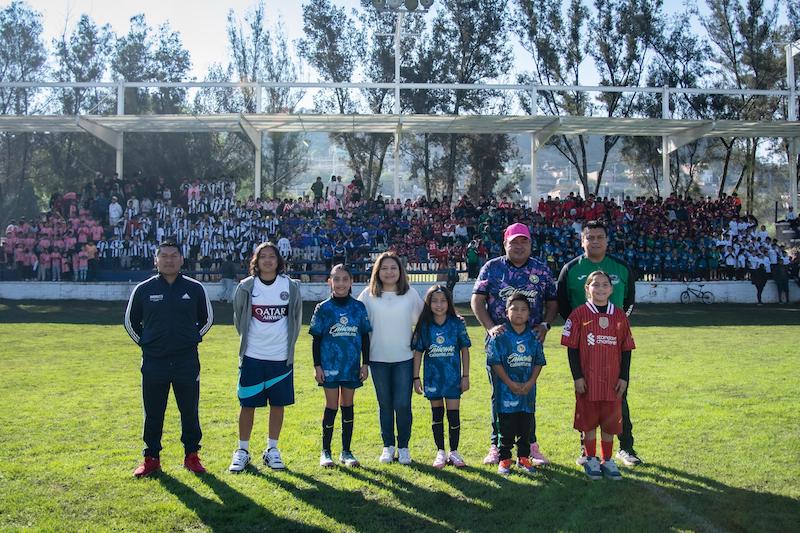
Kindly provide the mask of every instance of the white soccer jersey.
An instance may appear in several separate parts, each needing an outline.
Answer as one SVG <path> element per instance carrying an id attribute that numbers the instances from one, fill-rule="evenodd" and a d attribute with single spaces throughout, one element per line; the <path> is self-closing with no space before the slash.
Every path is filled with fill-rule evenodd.
<path id="1" fill-rule="evenodd" d="M 252 291 L 251 314 L 245 355 L 255 359 L 277 361 L 287 360 L 288 332 L 287 318 L 290 286 L 288 277 L 279 275 L 271 285 L 263 284 L 258 277 L 255 278 Z"/>

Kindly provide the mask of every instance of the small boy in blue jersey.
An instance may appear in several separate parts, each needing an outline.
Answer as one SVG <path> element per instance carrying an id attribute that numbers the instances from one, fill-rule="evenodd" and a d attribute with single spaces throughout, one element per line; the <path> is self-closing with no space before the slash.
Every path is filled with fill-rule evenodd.
<path id="1" fill-rule="evenodd" d="M 516 443 L 518 460 L 517 464 L 524 472 L 535 473 L 535 467 L 530 460 L 529 440 L 532 427 L 532 416 L 535 411 L 536 383 L 542 368 L 546 363 L 543 353 L 542 345 L 535 334 L 528 326 L 530 307 L 527 297 L 520 293 L 514 293 L 507 299 L 506 306 L 508 321 L 504 332 L 490 339 L 487 344 L 487 363 L 496 377 L 493 381 L 495 405 L 499 420 L 500 446 L 500 460 L 497 473 L 508 474 L 512 466 L 511 449 Z"/>

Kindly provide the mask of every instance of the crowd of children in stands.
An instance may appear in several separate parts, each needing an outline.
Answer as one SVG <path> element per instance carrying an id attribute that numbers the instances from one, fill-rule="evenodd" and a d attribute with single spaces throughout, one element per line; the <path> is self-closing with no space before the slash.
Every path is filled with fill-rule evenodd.
<path id="1" fill-rule="evenodd" d="M 121 181 L 116 174 L 108 179 L 98 176 L 79 193 L 54 194 L 49 212 L 34 220 L 12 221 L 6 229 L 0 259 L 8 270 L 16 270 L 16 279 L 86 281 L 98 269 L 150 269 L 157 243 L 169 238 L 181 246 L 188 269 L 207 281 L 226 258 L 241 266 L 260 242 L 275 241 L 293 273 L 327 271 L 332 264 L 349 263 L 356 272 L 368 270 L 371 254 L 389 249 L 406 259 L 410 271 L 466 270 L 470 279 L 475 277 L 482 262 L 503 253 L 497 229 L 515 221 L 527 222 L 531 230 L 533 255 L 545 260 L 553 271 L 581 252 L 579 234 L 585 220 L 604 220 L 609 229 L 609 251 L 628 262 L 644 280 L 744 279 L 762 264 L 768 273 L 780 262 L 790 270 L 797 267 L 783 246 L 772 240 L 752 216 L 742 216 L 736 195 L 692 200 L 674 194 L 663 200 L 626 197 L 622 204 L 611 198 L 569 196 L 541 199 L 535 209 L 511 201 L 485 198 L 476 203 L 464 197 L 455 202 L 436 199 L 401 200 L 367 199 L 363 193 L 363 182 L 356 178 L 345 187 L 341 177 L 333 177 L 327 185 L 318 177 L 307 196 L 295 199 L 237 198 L 235 180 L 184 180 L 174 190 L 164 178 Z"/>

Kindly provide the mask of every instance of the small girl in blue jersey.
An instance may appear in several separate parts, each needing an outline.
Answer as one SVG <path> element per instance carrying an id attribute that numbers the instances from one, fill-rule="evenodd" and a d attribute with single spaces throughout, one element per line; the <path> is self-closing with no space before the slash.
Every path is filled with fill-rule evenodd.
<path id="1" fill-rule="evenodd" d="M 352 276 L 346 265 L 338 264 L 332 268 L 328 282 L 332 291 L 331 297 L 316 306 L 311 320 L 309 332 L 313 337 L 312 346 L 316 381 L 324 389 L 326 402 L 322 423 L 322 451 L 320 457 L 320 466 L 329 467 L 334 465 L 331 453 L 331 443 L 335 418 L 340 405 L 342 413 L 342 451 L 338 460 L 346 466 L 352 467 L 360 465 L 350 448 L 352 438 L 354 417 L 353 410 L 354 393 L 368 377 L 369 351 L 370 345 L 369 334 L 372 330 L 364 304 L 351 297 Z M 359 353 L 362 359 L 359 365 Z"/>
<path id="2" fill-rule="evenodd" d="M 426 292 L 424 306 L 412 337 L 414 389 L 416 393 L 425 395 L 431 402 L 432 414 L 432 429 L 437 451 L 433 466 L 440 469 L 449 463 L 459 468 L 467 466 L 458 451 L 460 435 L 460 396 L 469 389 L 469 348 L 471 344 L 463 318 L 456 314 L 449 289 L 441 285 L 435 285 Z M 447 409 L 450 454 L 446 454 L 444 447 L 444 420 L 445 404 Z M 424 388 L 419 376 L 424 355 Z"/>

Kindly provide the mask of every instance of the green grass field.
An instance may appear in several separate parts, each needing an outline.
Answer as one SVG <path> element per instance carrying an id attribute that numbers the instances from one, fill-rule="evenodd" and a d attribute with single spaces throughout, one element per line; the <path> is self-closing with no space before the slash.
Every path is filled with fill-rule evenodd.
<path id="1" fill-rule="evenodd" d="M 421 397 L 414 397 L 413 467 L 379 465 L 380 442 L 374 393 L 371 382 L 357 392 L 354 450 L 363 468 L 321 470 L 318 465 L 322 393 L 314 384 L 308 335 L 301 336 L 296 367 L 296 404 L 289 409 L 280 444 L 289 471 L 272 473 L 257 460 L 249 472 L 233 476 L 226 471 L 236 441 L 238 405 L 235 396 L 238 342 L 227 308 L 217 307 L 217 322 L 201 345 L 202 376 L 201 417 L 204 432 L 202 456 L 209 473 L 200 477 L 183 470 L 178 415 L 172 400 L 167 413 L 162 460 L 164 473 L 152 479 L 135 480 L 130 473 L 140 459 L 142 414 L 140 398 L 139 353 L 120 324 L 125 303 L 27 303 L 0 301 L 0 530 L 127 530 L 131 531 L 212 530 L 460 531 L 589 530 L 796 531 L 800 520 L 800 406 L 797 373 L 800 308 L 781 306 L 641 306 L 632 320 L 638 348 L 634 353 L 629 399 L 635 426 L 636 448 L 647 463 L 633 470 L 623 468 L 623 482 L 589 481 L 574 463 L 578 447 L 577 433 L 571 429 L 574 399 L 565 352 L 559 345 L 560 326 L 553 329 L 544 348 L 549 363 L 540 377 L 537 412 L 539 442 L 554 463 L 532 478 L 515 473 L 505 479 L 480 462 L 487 448 L 489 391 L 483 369 L 482 332 L 473 319 L 469 319 L 473 348 L 472 389 L 462 398 L 462 449 L 468 469 L 437 471 L 429 466 L 435 453 L 430 430 L 430 405 Z M 266 432 L 266 412 L 258 411 L 253 441 L 256 453 L 262 449 Z M 339 452 L 338 417 L 333 450 Z"/>

